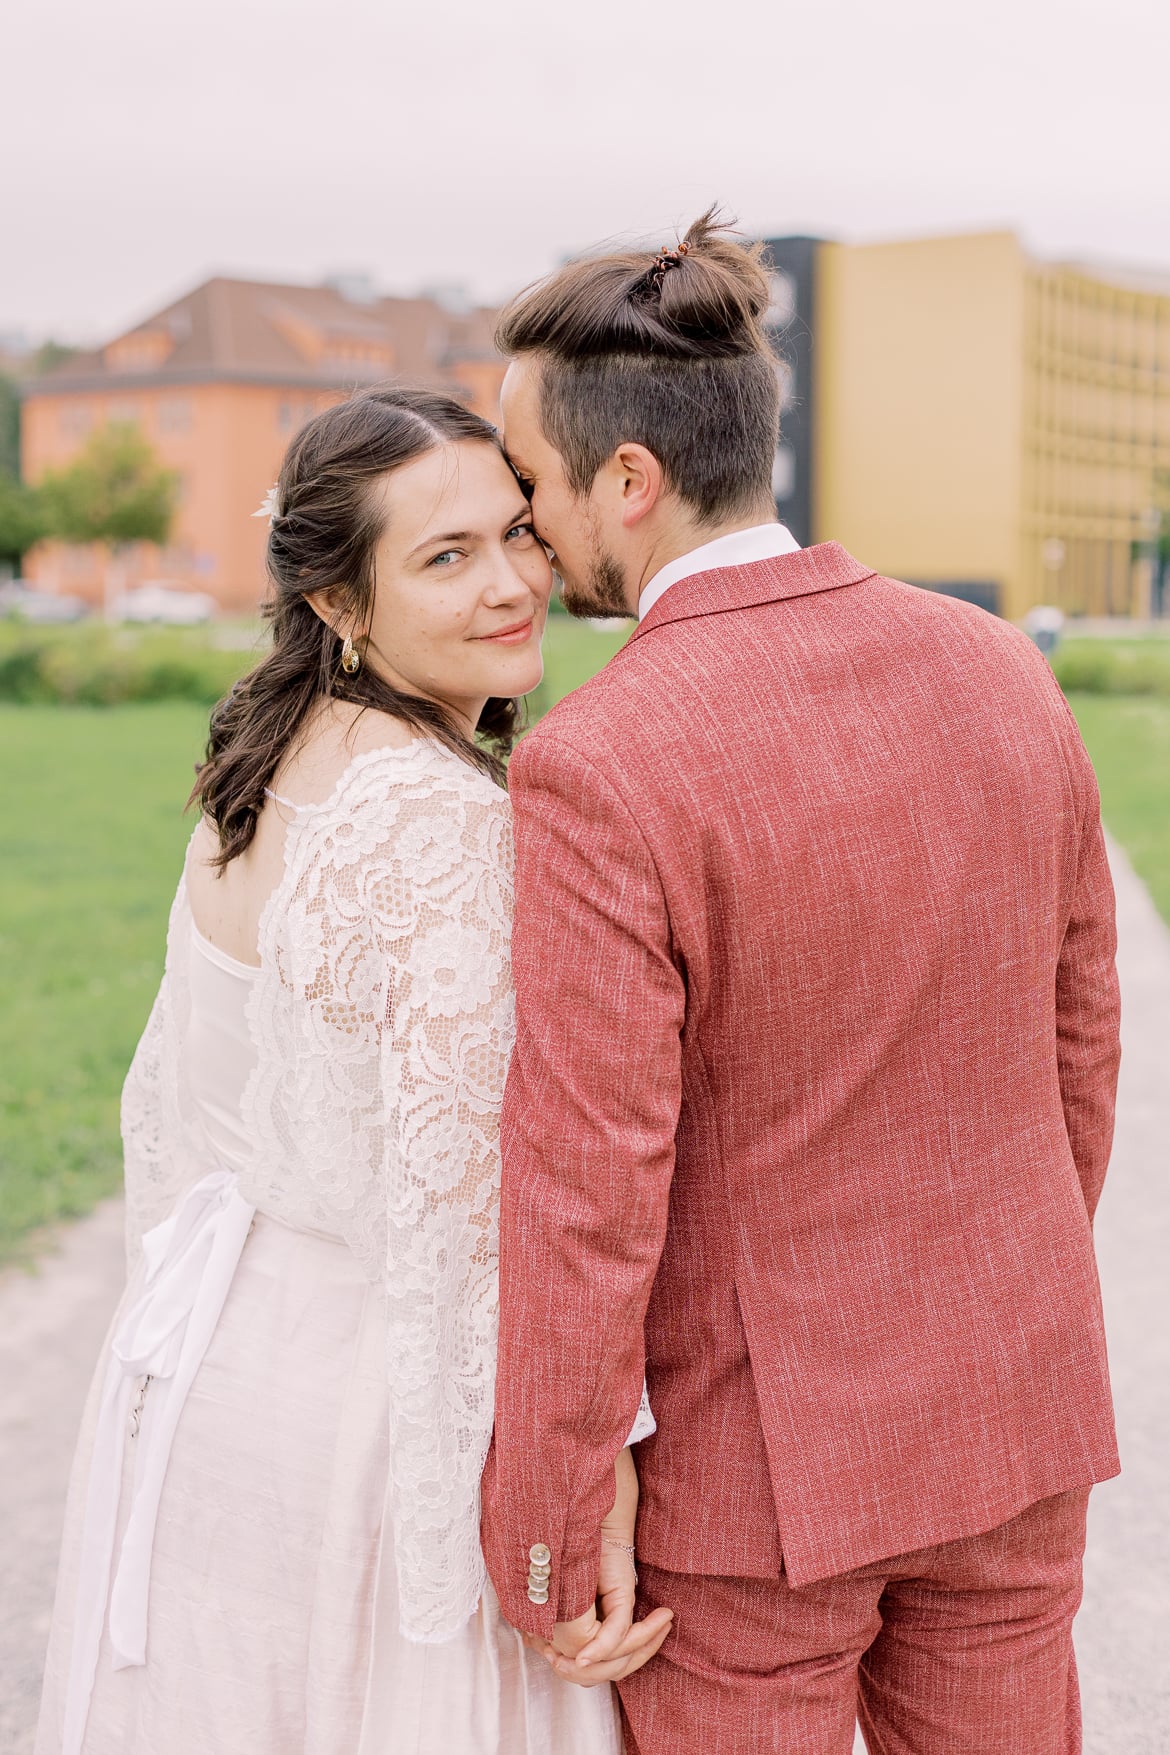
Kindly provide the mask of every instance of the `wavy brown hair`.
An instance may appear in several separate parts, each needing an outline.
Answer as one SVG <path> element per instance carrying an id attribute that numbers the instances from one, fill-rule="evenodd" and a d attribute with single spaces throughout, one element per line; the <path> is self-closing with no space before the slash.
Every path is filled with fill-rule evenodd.
<path id="1" fill-rule="evenodd" d="M 760 245 L 744 246 L 711 208 L 692 224 L 675 250 L 631 250 L 575 260 L 519 295 L 504 309 L 497 329 L 496 344 L 505 355 L 534 357 L 539 363 L 539 410 L 543 433 L 562 458 L 568 485 L 578 496 L 587 494 L 599 469 L 623 442 L 639 442 L 656 455 L 669 487 L 707 524 L 772 501 L 771 477 L 779 430 L 780 404 L 776 362 L 762 325 L 771 292 Z"/>
<path id="2" fill-rule="evenodd" d="M 489 699 L 477 726 L 478 742 L 468 738 L 441 704 L 396 689 L 366 664 L 353 676 L 341 669 L 343 637 L 322 621 L 308 600 L 314 593 L 330 591 L 340 625 L 356 637 L 368 630 L 376 585 L 376 552 L 385 524 L 373 483 L 390 472 L 443 444 L 476 441 L 501 449 L 495 428 L 452 398 L 419 389 L 385 388 L 365 391 L 317 415 L 294 437 L 281 466 L 267 548 L 270 595 L 262 611 L 271 628 L 272 649 L 230 692 L 212 713 L 207 750 L 188 803 L 196 803 L 218 832 L 220 870 L 251 844 L 267 786 L 322 700 L 336 699 L 383 711 L 442 744 L 503 784 L 505 758 L 520 726 L 520 703 L 513 699 Z"/>

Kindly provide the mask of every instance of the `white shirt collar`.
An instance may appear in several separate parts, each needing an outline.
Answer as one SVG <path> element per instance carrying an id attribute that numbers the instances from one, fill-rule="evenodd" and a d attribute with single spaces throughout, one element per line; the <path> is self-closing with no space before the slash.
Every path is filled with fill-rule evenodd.
<path id="1" fill-rule="evenodd" d="M 641 592 L 638 607 L 638 620 L 642 620 L 666 591 L 680 580 L 706 571 L 742 565 L 799 551 L 800 547 L 786 527 L 779 522 L 769 522 L 719 537 L 670 562 L 651 577 Z"/>

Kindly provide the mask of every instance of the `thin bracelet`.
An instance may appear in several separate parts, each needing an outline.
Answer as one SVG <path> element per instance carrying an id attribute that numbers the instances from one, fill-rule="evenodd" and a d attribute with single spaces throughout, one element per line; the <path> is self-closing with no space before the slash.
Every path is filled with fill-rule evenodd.
<path id="1" fill-rule="evenodd" d="M 612 1538 L 602 1537 L 603 1543 L 614 1547 L 625 1553 L 629 1559 L 633 1570 L 635 1583 L 637 1583 L 638 1576 L 636 1563 L 635 1548 L 632 1544 L 627 1544 Z"/>

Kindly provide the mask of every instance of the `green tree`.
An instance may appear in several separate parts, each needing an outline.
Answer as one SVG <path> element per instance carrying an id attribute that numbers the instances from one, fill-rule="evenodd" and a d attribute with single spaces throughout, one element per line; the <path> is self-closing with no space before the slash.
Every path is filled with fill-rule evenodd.
<path id="1" fill-rule="evenodd" d="M 20 400 L 18 387 L 15 380 L 7 374 L 0 373 L 0 478 L 18 478 L 20 470 Z"/>
<path id="2" fill-rule="evenodd" d="M 45 476 L 40 485 L 51 534 L 71 543 L 105 542 L 116 549 L 139 540 L 165 544 L 173 517 L 178 483 L 176 474 L 162 467 L 140 430 L 133 424 L 113 424 L 97 430 L 71 465 Z"/>
<path id="3" fill-rule="evenodd" d="M 177 497 L 178 474 L 163 467 L 138 427 L 132 424 L 111 424 L 94 432 L 74 461 L 64 469 L 45 475 L 39 486 L 47 534 L 75 544 L 102 543 L 110 550 L 110 564 L 106 571 L 105 594 L 107 610 L 122 584 L 128 547 L 141 541 L 164 545 L 169 535 Z"/>
<path id="4" fill-rule="evenodd" d="M 50 338 L 41 344 L 33 354 L 30 368 L 33 375 L 39 376 L 53 371 L 73 358 L 77 351 L 74 347 L 60 343 Z"/>
<path id="5" fill-rule="evenodd" d="M 24 554 L 47 534 L 44 504 L 38 491 L 23 484 L 11 476 L 0 471 L 0 560 L 14 564 L 18 571 Z"/>
<path id="6" fill-rule="evenodd" d="M 7 374 L 0 374 L 0 571 L 19 570 L 24 554 L 44 535 L 44 509 L 38 492 L 20 482 L 20 396 L 17 381 Z"/>

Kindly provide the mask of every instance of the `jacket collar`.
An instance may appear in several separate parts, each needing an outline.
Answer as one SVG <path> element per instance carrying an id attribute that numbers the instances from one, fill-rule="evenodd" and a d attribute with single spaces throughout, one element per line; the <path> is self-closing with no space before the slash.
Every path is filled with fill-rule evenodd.
<path id="1" fill-rule="evenodd" d="M 632 634 L 630 643 L 657 627 L 670 622 L 734 610 L 854 584 L 874 576 L 874 570 L 861 565 L 838 543 L 825 543 L 784 555 L 731 567 L 708 570 L 677 581 L 654 604 Z"/>

